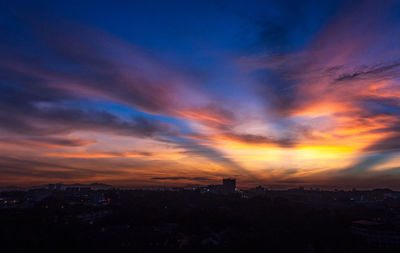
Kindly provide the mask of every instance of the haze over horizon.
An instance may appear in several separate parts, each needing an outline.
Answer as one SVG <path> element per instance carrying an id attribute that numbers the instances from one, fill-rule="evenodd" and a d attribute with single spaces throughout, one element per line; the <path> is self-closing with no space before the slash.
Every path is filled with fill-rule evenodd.
<path id="1" fill-rule="evenodd" d="M 0 186 L 11 185 L 25 186 L 59 182 L 103 183 L 120 186 L 216 184 L 224 177 L 235 177 L 241 187 L 261 185 L 375 188 L 379 187 L 400 189 L 400 3 L 395 1 L 189 1 L 117 1 L 112 4 L 102 1 L 2 1 L 0 8 Z"/>

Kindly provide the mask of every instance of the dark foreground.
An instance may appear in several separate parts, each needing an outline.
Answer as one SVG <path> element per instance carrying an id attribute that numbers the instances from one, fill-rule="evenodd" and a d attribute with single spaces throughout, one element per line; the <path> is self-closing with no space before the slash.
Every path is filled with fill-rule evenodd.
<path id="1" fill-rule="evenodd" d="M 104 190 L 81 192 L 54 191 L 50 194 L 44 190 L 36 192 L 15 192 L 1 193 L 0 226 L 0 244 L 1 252 L 239 252 L 399 252 L 398 244 L 394 243 L 398 232 L 396 225 L 399 212 L 399 199 L 383 198 L 382 192 L 368 193 L 303 191 L 267 192 L 258 190 L 247 195 L 239 194 L 223 195 L 204 193 L 197 191 L 136 191 Z M 366 229 L 367 235 L 361 236 L 354 231 L 354 226 Z M 378 242 L 373 233 L 377 228 L 379 238 L 383 236 Z M 353 198 L 364 198 L 360 202 Z M 360 220 L 364 222 L 353 223 Z"/>

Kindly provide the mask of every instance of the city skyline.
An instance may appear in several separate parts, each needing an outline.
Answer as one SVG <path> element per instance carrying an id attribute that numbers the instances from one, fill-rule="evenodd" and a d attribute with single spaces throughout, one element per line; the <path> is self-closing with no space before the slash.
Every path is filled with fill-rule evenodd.
<path id="1" fill-rule="evenodd" d="M 94 3 L 74 1 L 9 1 L 0 4 L 0 178 L 0 186 L 28 186 L 52 183 L 103 183 L 118 186 L 142 186 L 161 185 L 174 186 L 214 184 L 224 178 L 236 178 L 239 187 L 269 186 L 318 186 L 322 188 L 399 188 L 400 173 L 400 85 L 400 4 L 392 1 L 195 1 L 190 3 L 182 1 L 119 2 L 112 4 L 101 1 Z"/>

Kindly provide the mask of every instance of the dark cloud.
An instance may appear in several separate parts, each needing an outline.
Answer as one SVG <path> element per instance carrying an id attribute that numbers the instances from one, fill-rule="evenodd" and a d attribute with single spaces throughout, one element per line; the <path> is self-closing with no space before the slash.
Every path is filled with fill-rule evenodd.
<path id="1" fill-rule="evenodd" d="M 377 152 L 375 151 L 388 152 L 396 151 L 400 152 L 400 134 L 398 133 L 397 133 L 393 135 L 390 135 L 390 137 L 381 139 L 371 145 L 367 146 L 364 150 L 365 151 L 372 151 Z"/>
<path id="2" fill-rule="evenodd" d="M 233 140 L 251 144 L 274 144 L 283 147 L 291 147 L 295 145 L 295 140 L 290 138 L 286 138 L 280 139 L 272 138 L 259 135 L 247 134 L 246 134 L 227 133 L 226 136 L 231 139 Z"/>
<path id="3" fill-rule="evenodd" d="M 90 169 L 81 167 L 77 168 L 70 166 L 63 165 L 58 163 L 51 163 L 44 161 L 39 161 L 36 159 L 25 159 L 5 157 L 0 157 L 0 170 L 3 177 L 24 177 L 32 179 L 49 179 L 60 178 L 64 179 L 75 178 L 89 178 L 94 176 L 98 173 L 101 173 Z"/>
<path id="4" fill-rule="evenodd" d="M 364 80 L 368 79 L 379 80 L 392 79 L 396 77 L 400 76 L 400 63 L 396 61 L 396 63 L 380 66 L 373 66 L 369 67 L 363 66 L 364 70 L 355 72 L 350 74 L 349 73 L 343 74 L 334 81 L 338 82 L 352 80 Z"/>
<path id="5" fill-rule="evenodd" d="M 177 181 L 182 180 L 199 181 L 211 181 L 215 180 L 214 178 L 204 177 L 186 177 L 178 176 L 176 177 L 153 177 L 150 179 L 155 180 L 168 180 Z"/>
<path id="6" fill-rule="evenodd" d="M 16 87 L 4 86 L 0 86 L 2 92 L 0 95 L 0 106 L 2 109 L 0 112 L 0 128 L 10 133 L 28 136 L 42 136 L 68 133 L 79 130 L 93 130 L 113 133 L 119 135 L 142 137 L 152 137 L 158 134 L 173 134 L 173 130 L 171 126 L 155 119 L 136 116 L 129 120 L 122 119 L 115 115 L 105 111 L 87 110 L 71 108 L 64 106 L 61 99 L 56 96 L 52 97 L 52 90 L 47 90 L 47 94 L 38 93 L 35 89 L 25 89 Z M 47 139 L 48 142 L 57 142 L 57 139 Z"/>
<path id="7" fill-rule="evenodd" d="M 383 163 L 392 158 L 400 154 L 400 122 L 398 118 L 400 115 L 400 104 L 397 98 L 367 97 L 359 102 L 364 110 L 362 117 L 363 118 L 371 120 L 380 116 L 391 116 L 388 120 L 377 121 L 385 126 L 376 129 L 369 131 L 369 133 L 378 134 L 385 134 L 382 138 L 365 147 L 362 151 L 363 156 L 343 172 L 348 173 L 353 173 L 355 174 L 367 171 L 376 166 Z"/>
<path id="8" fill-rule="evenodd" d="M 0 113 L 0 127 L 9 132 L 24 135 L 39 136 L 43 136 L 55 134 L 63 134 L 70 133 L 74 131 L 83 130 L 105 132 L 121 135 L 141 137 L 152 137 L 158 134 L 172 134 L 172 129 L 169 125 L 150 118 L 139 117 L 135 117 L 130 120 L 124 120 L 112 114 L 105 111 L 86 111 L 78 109 L 56 108 L 43 108 L 41 109 L 32 107 L 29 115 L 22 114 L 24 113 L 7 115 Z"/>
<path id="9" fill-rule="evenodd" d="M 364 155 L 355 162 L 355 163 L 344 170 L 342 172 L 346 174 L 354 174 L 356 175 L 368 171 L 369 174 L 371 169 L 378 165 L 382 164 L 390 159 L 399 155 L 400 153 L 400 133 L 390 135 L 390 137 L 383 138 L 375 142 L 363 149 L 361 155 Z"/>
<path id="10" fill-rule="evenodd" d="M 286 179 L 284 180 L 278 180 L 277 183 L 290 184 L 303 184 L 308 182 L 303 179 Z"/>
<path id="11" fill-rule="evenodd" d="M 80 146 L 84 146 L 95 143 L 95 141 L 88 140 L 80 138 L 71 138 L 53 137 L 31 137 L 33 138 L 28 138 L 29 141 L 37 142 L 55 145 L 60 146 L 68 146 L 73 147 Z"/>
<path id="12" fill-rule="evenodd" d="M 54 137 L 46 136 L 23 137 L 14 136 L 13 138 L 8 137 L 6 138 L 0 138 L 0 142 L 11 144 L 30 146 L 45 147 L 73 147 L 86 146 L 95 143 L 96 141 L 79 138 Z"/>

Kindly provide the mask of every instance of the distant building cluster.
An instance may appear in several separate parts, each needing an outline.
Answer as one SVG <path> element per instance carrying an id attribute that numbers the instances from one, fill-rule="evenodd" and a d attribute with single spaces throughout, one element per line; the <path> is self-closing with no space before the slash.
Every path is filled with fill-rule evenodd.
<path id="1" fill-rule="evenodd" d="M 105 196 L 104 189 L 109 189 L 110 187 L 103 185 L 101 186 L 96 184 L 90 185 L 74 185 L 54 184 L 50 184 L 45 186 L 31 189 L 24 191 L 15 191 L 17 190 L 2 192 L 0 196 L 0 208 L 30 208 L 40 206 L 46 208 L 55 207 L 64 208 L 68 206 L 75 206 L 79 205 L 84 206 L 104 206 L 109 204 L 110 199 Z"/>
<path id="2" fill-rule="evenodd" d="M 209 193 L 222 194 L 232 194 L 237 192 L 236 185 L 236 179 L 230 178 L 226 178 L 222 180 L 222 185 L 209 185 L 205 187 L 200 187 L 201 192 Z"/>
<path id="3" fill-rule="evenodd" d="M 249 189 L 237 189 L 235 178 L 223 178 L 221 184 L 186 189 L 179 187 L 152 190 L 134 189 L 116 189 L 110 186 L 98 184 L 80 185 L 51 184 L 24 191 L 16 190 L 0 192 L 0 209 L 6 213 L 21 213 L 34 211 L 43 215 L 42 219 L 49 224 L 64 226 L 69 224 L 73 226 L 78 225 L 100 233 L 117 234 L 131 233 L 137 236 L 146 234 L 149 241 L 157 243 L 161 241 L 165 246 L 176 245 L 180 248 L 190 247 L 194 242 L 207 248 L 224 245 L 231 234 L 246 228 L 246 226 L 230 231 L 226 229 L 226 224 L 232 224 L 231 219 L 224 224 L 221 230 L 216 230 L 210 223 L 200 234 L 197 222 L 193 230 L 179 231 L 186 226 L 181 226 L 192 219 L 192 214 L 205 213 L 197 217 L 205 223 L 210 221 L 209 217 L 218 217 L 223 220 L 229 213 L 234 222 L 239 217 L 244 217 L 253 222 L 253 214 L 261 217 L 279 217 L 282 210 L 288 210 L 297 216 L 297 222 L 308 224 L 304 219 L 313 219 L 313 215 L 307 218 L 302 213 L 309 212 L 330 221 L 341 218 L 344 223 L 339 223 L 339 233 L 343 232 L 340 224 L 344 224 L 347 236 L 359 244 L 378 249 L 387 249 L 400 248 L 400 192 L 384 189 L 361 191 L 355 189 L 348 191 L 341 190 L 327 191 L 301 187 L 285 190 L 272 190 L 260 186 Z M 286 226 L 288 232 L 292 230 L 293 221 L 287 222 L 283 219 L 275 224 L 278 232 Z M 236 212 L 246 210 L 252 208 L 251 217 L 236 216 Z M 269 232 L 262 227 L 254 236 Z M 136 215 L 145 217 L 149 223 L 143 223 Z M 310 243 L 309 252 L 320 252 L 311 250 L 317 245 Z M 184 212 L 183 218 L 171 214 Z M 319 224 L 320 219 L 316 219 L 314 224 Z M 153 239 L 158 235 L 162 239 Z M 162 216 L 163 222 L 157 220 Z M 151 210 L 155 214 L 148 214 Z M 274 224 L 274 218 L 270 221 Z M 336 225 L 327 224 L 331 227 Z M 125 218 L 120 217 L 124 214 Z"/>
<path id="4" fill-rule="evenodd" d="M 354 235 L 364 240 L 371 246 L 382 248 L 391 248 L 400 246 L 400 234 L 398 230 L 394 226 L 394 224 L 385 223 L 374 221 L 363 220 L 353 221 L 351 229 Z"/>

